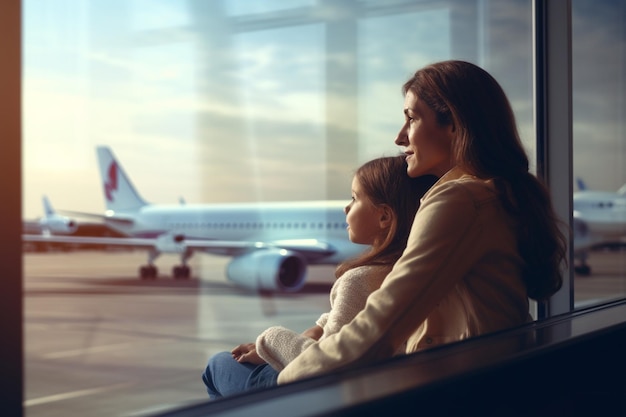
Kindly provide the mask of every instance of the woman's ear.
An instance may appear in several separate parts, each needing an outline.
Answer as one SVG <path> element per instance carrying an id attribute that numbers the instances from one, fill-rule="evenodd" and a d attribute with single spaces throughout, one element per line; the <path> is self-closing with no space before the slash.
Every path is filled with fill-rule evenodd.
<path id="1" fill-rule="evenodd" d="M 390 206 L 384 204 L 379 207 L 379 225 L 381 229 L 386 229 L 391 227 L 394 217 L 393 211 Z"/>

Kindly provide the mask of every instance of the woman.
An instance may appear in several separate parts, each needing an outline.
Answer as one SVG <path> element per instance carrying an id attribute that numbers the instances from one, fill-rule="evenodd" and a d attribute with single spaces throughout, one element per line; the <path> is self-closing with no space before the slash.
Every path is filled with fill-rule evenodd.
<path id="1" fill-rule="evenodd" d="M 528 297 L 538 300 L 548 299 L 562 285 L 561 266 L 565 252 L 565 238 L 560 231 L 547 189 L 528 171 L 529 163 L 520 140 L 510 103 L 497 81 L 485 71 L 473 64 L 461 61 L 446 61 L 430 65 L 418 71 L 403 85 L 405 121 L 394 143 L 405 148 L 408 175 L 412 177 L 428 174 L 442 177 L 423 198 L 409 237 L 406 250 L 378 290 L 371 294 L 363 310 L 338 332 L 311 346 L 282 370 L 276 381 L 281 384 L 345 367 L 368 363 L 390 357 L 407 339 L 406 353 L 519 325 L 529 320 Z"/>
<path id="2" fill-rule="evenodd" d="M 370 245 L 370 249 L 355 259 L 349 260 L 339 265 L 335 273 L 337 278 L 331 290 L 330 297 L 331 310 L 321 316 L 313 327 L 300 334 L 280 326 L 271 327 L 258 336 L 256 342 L 239 345 L 230 352 L 222 352 L 211 357 L 202 378 L 212 399 L 235 394 L 254 388 L 274 386 L 279 371 L 312 344 L 337 332 L 341 327 L 350 322 L 363 307 L 369 294 L 380 287 L 381 283 L 405 248 L 411 224 L 419 207 L 419 200 L 438 178 L 429 175 L 411 178 L 406 175 L 407 166 L 404 156 L 377 158 L 364 164 L 355 173 L 352 184 L 352 200 L 345 208 L 349 239 L 354 243 Z"/>

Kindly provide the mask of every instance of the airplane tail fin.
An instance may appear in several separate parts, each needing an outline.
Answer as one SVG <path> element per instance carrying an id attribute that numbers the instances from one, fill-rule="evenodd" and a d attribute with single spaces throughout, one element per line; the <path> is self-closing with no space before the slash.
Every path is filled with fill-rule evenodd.
<path id="1" fill-rule="evenodd" d="M 134 211 L 147 204 L 147 203 L 138 193 L 125 172 L 113 154 L 110 148 L 105 146 L 97 146 L 97 152 L 105 202 L 107 209 L 115 212 Z"/>
<path id="2" fill-rule="evenodd" d="M 581 191 L 587 190 L 587 186 L 586 185 L 582 179 L 583 178 L 577 177 L 576 180 L 578 188 Z"/>
<path id="3" fill-rule="evenodd" d="M 42 201 L 44 210 L 44 217 L 50 217 L 54 215 L 55 211 L 52 206 L 47 196 L 45 195 L 42 197 Z"/>

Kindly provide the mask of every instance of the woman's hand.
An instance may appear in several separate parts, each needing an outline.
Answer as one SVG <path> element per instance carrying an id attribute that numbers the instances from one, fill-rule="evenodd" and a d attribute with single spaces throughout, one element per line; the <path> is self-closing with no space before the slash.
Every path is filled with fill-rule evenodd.
<path id="1" fill-rule="evenodd" d="M 249 363 L 259 365 L 267 362 L 261 358 L 256 351 L 256 347 L 254 343 L 245 343 L 247 344 L 242 344 L 234 348 L 231 352 L 233 356 L 236 361 L 242 363 Z"/>

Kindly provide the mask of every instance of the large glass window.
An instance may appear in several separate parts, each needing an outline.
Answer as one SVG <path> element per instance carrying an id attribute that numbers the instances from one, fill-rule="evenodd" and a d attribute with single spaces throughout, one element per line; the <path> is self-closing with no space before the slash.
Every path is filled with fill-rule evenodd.
<path id="1" fill-rule="evenodd" d="M 572 0 L 573 148 L 574 152 L 573 161 L 574 183 L 575 282 L 574 286 L 575 304 L 579 306 L 624 296 L 626 292 L 626 69 L 626 3 L 618 0 L 589 1 L 585 0 Z"/>
<path id="2" fill-rule="evenodd" d="M 23 0 L 23 213 L 27 232 L 41 232 L 42 198 L 45 194 L 56 210 L 78 222 L 82 234 L 116 234 L 101 227 L 108 189 L 113 183 L 100 177 L 95 147 L 109 146 L 143 198 L 163 205 L 349 199 L 352 170 L 370 158 L 399 152 L 393 141 L 403 119 L 401 85 L 419 67 L 445 58 L 464 59 L 481 65 L 499 80 L 511 100 L 523 140 L 532 161 L 534 157 L 531 2 L 524 0 L 309 0 L 296 1 L 232 0 Z M 271 294 L 244 289 L 225 278 L 233 253 L 195 254 L 188 260 L 192 279 L 173 280 L 170 268 L 180 262 L 180 254 L 163 254 L 155 261 L 160 271 L 156 280 L 140 280 L 137 269 L 148 261 L 147 250 L 91 249 L 31 244 L 24 252 L 25 410 L 32 417 L 75 414 L 95 416 L 144 415 L 207 398 L 199 375 L 210 355 L 253 340 L 266 327 L 277 324 L 302 331 L 328 308 L 328 291 L 334 279 L 334 265 L 308 265 L 308 283 L 296 294 Z M 573 0 L 574 175 L 588 190 L 616 192 L 626 181 L 624 129 L 626 56 L 625 5 L 617 0 Z M 592 270 L 579 269 L 574 286 L 577 305 L 625 295 L 626 260 L 622 251 L 626 203 L 623 195 L 589 194 L 597 199 L 579 203 L 592 214 L 575 213 L 576 244 L 590 243 L 587 262 Z M 202 219 L 205 230 L 236 230 L 244 233 L 283 230 L 314 230 L 326 234 L 343 227 L 335 222 L 300 223 L 289 220 L 241 222 L 237 219 Z M 596 242 L 593 232 L 598 224 L 611 233 Z M 179 223 L 180 230 L 195 226 Z"/>

